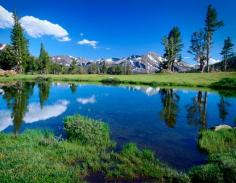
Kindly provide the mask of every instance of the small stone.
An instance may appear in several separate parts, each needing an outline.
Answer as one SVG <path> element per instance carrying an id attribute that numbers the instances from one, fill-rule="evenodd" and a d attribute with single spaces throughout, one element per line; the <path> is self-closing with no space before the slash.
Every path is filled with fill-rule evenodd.
<path id="1" fill-rule="evenodd" d="M 214 131 L 218 131 L 222 129 L 232 129 L 232 127 L 228 125 L 224 125 L 226 124 L 223 125 L 219 125 L 214 127 Z"/>

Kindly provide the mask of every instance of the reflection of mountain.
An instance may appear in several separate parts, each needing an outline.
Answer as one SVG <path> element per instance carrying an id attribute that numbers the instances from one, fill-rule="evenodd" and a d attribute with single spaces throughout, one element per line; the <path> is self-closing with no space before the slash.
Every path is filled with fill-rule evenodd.
<path id="1" fill-rule="evenodd" d="M 83 104 L 83 105 L 88 104 L 92 104 L 96 102 L 96 100 L 95 95 L 90 96 L 92 97 L 84 98 L 77 98 L 77 102 Z"/>
<path id="2" fill-rule="evenodd" d="M 65 112 L 68 106 L 69 102 L 70 101 L 64 100 L 60 100 L 55 103 L 56 104 L 50 105 L 45 105 L 42 109 L 40 103 L 33 103 L 29 104 L 28 109 L 28 111 L 26 112 L 24 117 L 23 120 L 25 123 L 33 123 L 38 121 L 45 120 L 58 116 Z M 0 126 L 0 131 L 4 130 L 5 129 L 9 126 L 13 124 L 11 116 L 11 111 L 9 110 L 1 110 L 0 113 L 0 117 L 1 121 Z"/>
<path id="3" fill-rule="evenodd" d="M 144 93 L 149 96 L 151 96 L 155 95 L 159 92 L 160 88 L 147 87 L 137 86 L 128 86 L 127 88 L 132 91 L 140 91 Z"/>

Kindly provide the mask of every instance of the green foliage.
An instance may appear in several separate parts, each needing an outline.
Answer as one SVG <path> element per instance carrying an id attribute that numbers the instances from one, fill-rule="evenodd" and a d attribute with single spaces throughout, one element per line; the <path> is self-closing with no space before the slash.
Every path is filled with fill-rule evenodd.
<path id="1" fill-rule="evenodd" d="M 206 20 L 205 18 L 205 23 L 206 41 L 207 45 L 206 46 L 206 50 L 207 68 L 207 72 L 209 72 L 209 65 L 210 53 L 210 49 L 212 45 L 212 40 L 213 34 L 216 30 L 224 25 L 223 21 L 219 21 L 217 17 L 217 12 L 215 8 L 211 5 L 209 5 L 207 11 Z"/>
<path id="2" fill-rule="evenodd" d="M 214 153 L 222 153 L 229 152 L 233 149 L 236 149 L 236 129 L 234 128 L 232 129 L 222 129 L 215 132 L 215 131 L 206 130 L 202 130 L 200 134 L 199 143 L 200 148 L 211 154 Z"/>
<path id="3" fill-rule="evenodd" d="M 162 44 L 163 44 L 165 48 L 165 52 L 164 57 L 166 60 L 166 65 L 163 67 L 167 67 L 165 68 L 171 71 L 174 71 L 173 65 L 175 61 L 180 60 L 181 56 L 181 54 L 180 53 L 183 47 L 183 44 L 181 39 L 181 35 L 180 31 L 178 27 L 173 27 L 168 36 L 169 37 L 164 36 L 162 40 Z"/>
<path id="4" fill-rule="evenodd" d="M 25 37 L 24 35 L 23 28 L 22 28 L 18 18 L 15 12 L 13 15 L 14 23 L 11 34 L 11 44 L 13 47 L 15 54 L 16 59 L 17 61 L 16 68 L 19 73 L 21 73 L 25 70 L 28 58 L 30 54 L 29 55 L 28 45 L 28 41 Z"/>
<path id="5" fill-rule="evenodd" d="M 192 182 L 227 182 L 231 183 L 236 182 L 236 129 L 221 129 L 217 131 L 205 130 L 201 131 L 199 139 L 199 147 L 209 153 L 208 164 L 199 166 L 192 168 L 189 173 L 189 177 L 190 177 Z"/>
<path id="6" fill-rule="evenodd" d="M 17 62 L 17 55 L 16 57 L 15 52 L 12 46 L 8 45 L 1 51 L 0 52 L 0 68 L 4 70 L 10 70 L 14 68 L 16 66 Z"/>
<path id="7" fill-rule="evenodd" d="M 46 74 L 50 72 L 50 58 L 47 52 L 44 47 L 43 43 L 41 43 L 41 45 L 40 54 L 38 59 L 39 65 L 39 70 L 42 75 L 42 73 Z"/>
<path id="8" fill-rule="evenodd" d="M 191 44 L 190 48 L 188 52 L 193 55 L 196 62 L 200 64 L 200 71 L 203 72 L 205 67 L 206 57 L 206 35 L 204 31 L 200 30 L 199 32 L 194 32 L 191 37 Z"/>
<path id="9" fill-rule="evenodd" d="M 113 146 L 112 140 L 111 142 L 110 138 L 109 129 L 108 125 L 100 121 L 95 120 L 79 115 L 75 115 L 77 116 L 68 116 L 65 120 L 65 130 L 67 133 L 69 139 L 72 140 L 76 140 L 80 143 L 82 144 L 93 145 L 97 147 L 98 148 L 102 148 L 102 149 Z"/>
<path id="10" fill-rule="evenodd" d="M 234 44 L 232 42 L 230 37 L 228 37 L 228 38 L 224 40 L 224 45 L 220 54 L 223 56 L 224 66 L 224 71 L 228 70 L 227 69 L 227 63 L 228 59 L 232 57 L 233 55 L 233 48 Z"/>
<path id="11" fill-rule="evenodd" d="M 101 80 L 102 83 L 109 84 L 118 84 L 122 83 L 120 79 L 111 77 L 109 78 L 108 78 Z"/>
<path id="12" fill-rule="evenodd" d="M 215 82 L 210 85 L 211 88 L 222 89 L 236 89 L 236 78 L 223 78 L 219 80 L 220 81 Z"/>
<path id="13" fill-rule="evenodd" d="M 222 174 L 220 169 L 217 165 L 213 164 L 205 164 L 207 165 L 203 165 L 195 167 L 189 172 L 189 177 L 190 177 L 192 182 L 195 183 L 223 183 L 223 174 Z"/>

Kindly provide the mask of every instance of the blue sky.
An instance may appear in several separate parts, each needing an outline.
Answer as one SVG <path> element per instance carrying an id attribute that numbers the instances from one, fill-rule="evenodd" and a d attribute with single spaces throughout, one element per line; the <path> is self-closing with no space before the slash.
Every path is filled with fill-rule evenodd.
<path id="1" fill-rule="evenodd" d="M 211 4 L 217 9 L 219 19 L 224 20 L 225 26 L 215 33 L 214 38 L 214 45 L 211 56 L 215 59 L 221 59 L 220 53 L 224 39 L 228 36 L 232 37 L 233 42 L 236 42 L 236 13 L 235 9 L 236 5 L 236 0 L 136 0 L 49 0 L 0 0 L 0 40 L 1 43 L 10 43 L 10 26 L 6 23 L 9 19 L 3 20 L 7 17 L 5 11 L 12 12 L 16 10 L 19 17 L 23 17 L 22 21 L 27 29 L 26 35 L 30 43 L 30 52 L 36 56 L 39 54 L 40 41 L 44 43 L 46 48 L 50 55 L 69 55 L 85 57 L 91 59 L 128 56 L 132 54 L 145 54 L 149 51 L 154 51 L 162 56 L 163 52 L 163 47 L 161 43 L 161 38 L 168 33 L 173 26 L 179 26 L 182 34 L 182 38 L 185 46 L 182 52 L 183 58 L 193 64 L 192 56 L 187 53 L 189 47 L 191 33 L 204 27 L 207 5 Z"/>

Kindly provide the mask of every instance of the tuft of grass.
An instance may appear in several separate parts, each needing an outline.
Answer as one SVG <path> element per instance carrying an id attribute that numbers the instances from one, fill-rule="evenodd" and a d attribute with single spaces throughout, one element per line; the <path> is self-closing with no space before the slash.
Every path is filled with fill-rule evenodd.
<path id="1" fill-rule="evenodd" d="M 200 133 L 199 142 L 198 142 L 201 149 L 209 153 L 209 154 L 216 153 L 223 153 L 231 151 L 232 149 L 236 149 L 236 129 L 234 128 L 230 129 L 222 129 L 217 131 L 207 130 L 202 130 Z"/>
<path id="2" fill-rule="evenodd" d="M 69 140 L 75 140 L 84 145 L 92 145 L 97 147 L 98 148 L 106 148 L 111 147 L 115 144 L 111 141 L 110 136 L 110 132 L 109 128 L 107 124 L 100 121 L 96 120 L 83 116 L 79 115 L 74 115 L 76 116 L 69 116 L 65 118 L 64 123 L 64 127 L 67 134 Z"/>

